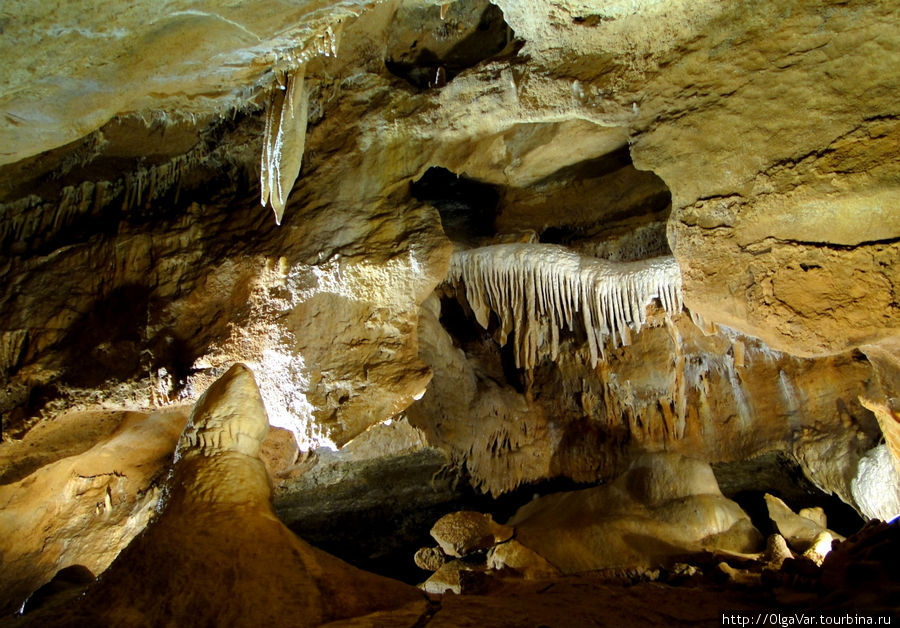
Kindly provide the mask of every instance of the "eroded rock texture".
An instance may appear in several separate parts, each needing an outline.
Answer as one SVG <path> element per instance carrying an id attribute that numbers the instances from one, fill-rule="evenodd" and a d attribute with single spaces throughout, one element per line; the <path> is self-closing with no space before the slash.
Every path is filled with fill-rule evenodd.
<path id="1" fill-rule="evenodd" d="M 202 625 L 258 625 L 260 621 L 276 624 L 289 617 L 294 625 L 316 626 L 329 621 L 412 604 L 425 605 L 415 590 L 401 583 L 363 572 L 307 545 L 274 517 L 269 479 L 258 453 L 269 426 L 265 408 L 250 370 L 237 363 L 206 391 L 194 408 L 178 444 L 178 459 L 165 486 L 166 496 L 157 519 L 123 551 L 95 585 L 89 588 L 85 596 L 56 619 L 34 615 L 34 625 L 83 625 L 87 622 L 108 625 L 164 626 L 172 617 L 187 618 Z"/>
<path id="2" fill-rule="evenodd" d="M 898 5 L 891 1 L 765 3 L 497 0 L 342 2 L 126 2 L 108 6 L 16 0 L 0 16 L 0 416 L 0 568 L 7 611 L 61 569 L 78 564 L 99 574 L 145 525 L 159 498 L 188 408 L 237 361 L 253 369 L 273 430 L 260 454 L 275 488 L 276 512 L 295 528 L 314 524 L 324 545 L 366 547 L 375 519 L 392 522 L 401 538 L 418 539 L 446 510 L 461 510 L 462 487 L 513 500 L 548 481 L 613 482 L 647 454 L 685 455 L 728 476 L 728 495 L 774 493 L 788 501 L 811 483 L 810 503 L 833 495 L 866 518 L 896 515 L 900 461 L 900 195 Z M 247 457 L 259 439 L 242 427 L 226 437 Z M 184 443 L 220 448 L 221 432 L 189 431 Z M 512 538 L 509 560 L 527 563 L 534 551 Z M 565 569 L 534 559 L 529 574 L 544 577 Z M 349 527 L 325 539 L 326 521 L 339 516 Z M 381 540 L 368 557 L 401 549 Z"/>
<path id="3" fill-rule="evenodd" d="M 502 543 L 495 548 L 491 560 L 495 567 L 534 571 L 549 563 L 563 573 L 632 568 L 652 568 L 670 564 L 685 556 L 705 549 L 742 553 L 756 552 L 761 549 L 762 537 L 738 505 L 722 496 L 710 467 L 700 462 L 677 455 L 662 455 L 640 457 L 623 475 L 609 485 L 540 498 L 521 508 L 507 524 L 516 529 L 516 544 L 507 549 Z M 537 556 L 523 561 L 520 546 Z"/>

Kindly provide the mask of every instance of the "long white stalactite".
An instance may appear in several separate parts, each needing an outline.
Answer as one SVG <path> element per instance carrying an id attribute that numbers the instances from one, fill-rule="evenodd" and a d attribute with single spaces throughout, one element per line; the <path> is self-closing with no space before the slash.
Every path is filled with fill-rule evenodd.
<path id="1" fill-rule="evenodd" d="M 637 333 L 646 323 L 646 305 L 657 298 L 668 315 L 678 314 L 682 308 L 681 274 L 674 257 L 662 257 L 626 263 L 617 263 L 580 255 L 562 246 L 547 244 L 503 244 L 455 252 L 451 259 L 450 278 L 454 283 L 464 282 L 468 301 L 480 325 L 487 329 L 491 310 L 496 313 L 500 321 L 500 339 L 504 344 L 509 333 L 513 332 L 516 366 L 532 370 L 549 346 L 550 359 L 557 359 L 559 347 L 559 331 L 565 325 L 572 332 L 575 318 L 579 313 L 586 329 L 592 367 L 605 355 L 606 338 L 611 338 L 614 346 L 629 345 L 632 332 Z"/>
<path id="2" fill-rule="evenodd" d="M 305 66 L 301 66 L 299 70 L 288 76 L 283 89 L 274 90 L 267 111 L 260 170 L 261 204 L 265 206 L 270 203 L 275 214 L 277 224 L 281 223 L 287 198 L 299 174 L 305 143 L 308 114 L 308 95 L 304 86 Z"/>

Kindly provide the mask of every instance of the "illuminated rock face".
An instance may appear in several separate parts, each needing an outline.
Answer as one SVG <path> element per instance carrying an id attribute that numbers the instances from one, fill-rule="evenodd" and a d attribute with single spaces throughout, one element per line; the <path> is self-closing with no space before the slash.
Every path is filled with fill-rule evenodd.
<path id="1" fill-rule="evenodd" d="M 410 604 L 425 605 L 419 594 L 407 585 L 360 571 L 304 543 L 275 518 L 270 502 L 271 490 L 267 473 L 256 453 L 269 427 L 266 412 L 250 370 L 237 363 L 209 388 L 194 407 L 178 448 L 179 457 L 165 486 L 166 498 L 155 521 L 125 549 L 83 599 L 65 615 L 54 620 L 37 618 L 33 621 L 58 621 L 65 626 L 81 620 L 108 625 L 161 625 L 184 622 L 217 625 L 278 625 L 288 622 L 293 625 L 316 626 L 326 622 Z"/>
<path id="2" fill-rule="evenodd" d="M 496 495 L 555 476 L 588 482 L 615 478 L 642 454 L 669 451 L 712 463 L 733 463 L 775 453 L 793 459 L 812 482 L 870 516 L 892 512 L 891 495 L 872 492 L 900 468 L 898 108 L 897 2 L 840 3 L 600 2 L 497 0 L 308 3 L 127 2 L 91 9 L 21 0 L 0 21 L 0 275 L 0 410 L 5 440 L 38 430 L 65 411 L 138 411 L 116 436 L 71 428 L 84 447 L 23 462 L 22 443 L 3 443 L 1 534 L 21 528 L 44 492 L 69 496 L 39 523 L 50 532 L 3 548 L 20 596 L 73 561 L 100 572 L 144 523 L 157 497 L 144 494 L 164 472 L 184 411 L 236 361 L 253 368 L 271 423 L 293 432 L 300 453 L 325 445 L 341 446 L 401 412 L 480 489 Z M 141 453 L 122 453 L 115 442 L 144 421 L 158 428 Z M 600 281 L 587 270 L 631 263 L 630 280 Z M 497 246 L 524 252 L 522 262 L 510 263 L 477 251 Z M 444 190 L 422 190 L 433 168 L 444 173 Z M 93 464 L 110 446 L 125 466 Z M 603 294 L 592 302 L 575 299 L 574 286 Z M 240 430 L 227 437 L 241 448 L 256 442 Z M 99 479 L 80 465 L 127 476 Z M 219 445 L 196 431 L 193 444 Z"/>
<path id="3" fill-rule="evenodd" d="M 509 567 L 527 572 L 541 566 L 545 560 L 565 574 L 604 569 L 652 568 L 670 564 L 682 556 L 705 549 L 747 553 L 761 551 L 763 539 L 738 505 L 722 496 L 710 466 L 672 453 L 640 457 L 619 479 L 609 485 L 539 498 L 520 509 L 508 524 L 516 529 L 515 540 L 542 559 L 537 563 L 519 562 L 520 552 L 511 556 Z M 503 556 L 507 550 L 499 545 L 492 560 L 497 569 L 507 565 Z"/>
<path id="4" fill-rule="evenodd" d="M 4 444 L 0 461 L 4 471 L 0 488 L 0 525 L 4 532 L 0 541 L 0 570 L 4 575 L 5 584 L 0 595 L 0 608 L 4 614 L 15 610 L 31 592 L 52 578 L 57 571 L 78 564 L 97 574 L 106 569 L 120 551 L 144 528 L 155 513 L 176 442 L 187 418 L 187 410 L 178 408 L 151 413 L 127 412 L 70 413 L 38 426 L 23 441 Z"/>

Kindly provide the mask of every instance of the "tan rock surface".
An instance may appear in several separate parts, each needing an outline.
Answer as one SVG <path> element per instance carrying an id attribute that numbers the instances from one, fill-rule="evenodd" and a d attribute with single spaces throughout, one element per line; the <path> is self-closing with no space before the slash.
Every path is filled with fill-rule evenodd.
<path id="1" fill-rule="evenodd" d="M 154 4 L 136 0 L 114 7 L 51 6 L 38 0 L 15 0 L 1 19 L 0 215 L 0 410 L 5 438 L 41 428 L 64 409 L 123 408 L 142 411 L 193 401 L 237 359 L 253 366 L 272 422 L 293 432 L 302 450 L 329 443 L 342 445 L 408 408 L 410 420 L 482 489 L 498 494 L 551 476 L 590 481 L 615 477 L 640 453 L 664 450 L 724 463 L 785 451 L 820 488 L 858 506 L 853 487 L 879 437 L 873 415 L 900 470 L 898 310 L 898 59 L 896 2 L 730 4 L 710 1 L 651 3 L 498 0 L 497 5 L 524 48 L 470 66 L 439 87 L 418 89 L 387 69 L 386 60 L 414 61 L 413 41 L 445 55 L 476 46 L 481 3 L 348 2 L 284 5 L 266 0 Z M 559 362 L 539 364 L 533 378 L 509 368 L 490 334 L 467 340 L 446 333 L 461 317 L 425 299 L 445 276 L 449 251 L 437 211 L 410 196 L 409 184 L 433 165 L 498 187 L 497 231 L 533 229 L 537 237 L 568 238 L 575 249 L 615 257 L 664 248 L 664 220 L 693 319 L 721 329 L 706 337 L 684 316 L 652 324 L 597 369 L 587 368 L 577 330 L 564 342 Z M 309 105 L 303 164 L 279 230 L 258 203 L 260 155 L 273 88 L 303 67 Z M 34 454 L 19 444 L 2 474 L 17 487 L 60 462 L 81 456 L 110 431 L 100 421 L 81 442 L 46 439 Z M 274 467 L 298 474 L 304 466 L 288 445 L 271 455 Z M 46 577 L 57 567 L 58 551 L 41 556 Z M 376 444 L 414 437 L 393 429 Z"/>
<path id="2" fill-rule="evenodd" d="M 774 351 L 759 341 L 725 330 L 707 336 L 684 314 L 668 323 L 657 313 L 648 315 L 648 323 L 627 348 L 607 351 L 609 359 L 590 369 L 587 343 L 561 331 L 559 360 L 544 360 L 535 372 L 529 399 L 524 376 L 511 376 L 499 357 L 496 341 L 469 316 L 470 334 L 453 336 L 439 324 L 440 317 L 460 316 L 453 300 L 428 299 L 419 316 L 420 356 L 436 372 L 424 396 L 407 411 L 410 422 L 423 430 L 432 444 L 447 448 L 481 486 L 497 495 L 523 483 L 559 474 L 581 481 L 606 480 L 622 472 L 636 453 L 664 449 L 716 463 L 749 459 L 768 452 L 783 451 L 797 460 L 814 484 L 853 503 L 851 484 L 864 454 L 881 437 L 876 423 L 857 398 L 872 374 L 869 365 L 850 354 L 805 361 Z"/>
<path id="3" fill-rule="evenodd" d="M 250 369 L 236 364 L 204 394 L 195 406 L 179 447 L 180 456 L 167 486 L 167 498 L 158 518 L 126 548 L 87 595 L 66 616 L 53 621 L 36 616 L 34 620 L 42 625 L 69 625 L 85 620 L 113 625 L 165 625 L 182 622 L 239 625 L 279 624 L 287 621 L 295 625 L 314 626 L 328 621 L 423 601 L 414 589 L 396 581 L 363 572 L 302 542 L 275 518 L 270 502 L 271 490 L 265 469 L 258 457 L 244 452 L 258 447 L 268 429 L 266 413 Z"/>
<path id="4" fill-rule="evenodd" d="M 560 574 L 560 570 L 534 551 L 523 545 L 514 539 L 494 547 L 489 554 L 487 565 L 490 569 L 500 571 L 510 570 L 514 573 L 527 579 L 536 579 L 551 578 Z"/>
<path id="5" fill-rule="evenodd" d="M 516 529 L 516 541 L 545 559 L 563 573 L 575 573 L 600 569 L 662 566 L 680 557 L 706 549 L 736 552 L 755 552 L 762 548 L 762 537 L 739 506 L 721 495 L 710 467 L 704 463 L 674 454 L 657 454 L 640 457 L 626 473 L 608 485 L 541 497 L 522 507 L 507 524 Z"/>
<path id="6" fill-rule="evenodd" d="M 25 440 L 0 444 L 4 481 L 0 486 L 0 566 L 4 584 L 0 593 L 0 609 L 5 613 L 17 608 L 30 593 L 49 580 L 59 570 L 72 565 L 82 565 L 95 574 L 100 574 L 143 528 L 154 515 L 160 499 L 160 486 L 168 471 L 177 440 L 187 418 L 187 410 L 178 408 L 149 414 L 133 412 L 113 413 L 72 413 L 34 429 Z"/>
<path id="7" fill-rule="evenodd" d="M 448 561 L 446 556 L 440 547 L 423 547 L 416 551 L 414 558 L 415 565 L 426 571 L 436 571 Z"/>
<path id="8" fill-rule="evenodd" d="M 656 92 L 641 104 L 640 123 L 647 127 L 632 149 L 636 164 L 660 174 L 674 194 L 669 240 L 684 272 L 686 305 L 705 317 L 761 338 L 774 348 L 806 356 L 834 353 L 896 334 L 898 310 L 890 295 L 897 287 L 898 227 L 895 206 L 898 188 L 896 104 L 890 95 L 899 79 L 891 30 L 895 5 L 878 3 L 855 5 L 832 15 L 809 3 L 788 14 L 773 4 L 758 12 L 732 6 L 708 22 L 676 64 L 659 73 Z M 695 87 L 672 108 L 671 95 L 689 82 Z M 720 28 L 729 23 L 727 37 Z"/>
<path id="9" fill-rule="evenodd" d="M 481 593 L 484 587 L 485 575 L 483 566 L 471 565 L 454 559 L 444 564 L 419 587 L 427 593 L 441 595 L 448 593 L 454 593 L 455 595 Z"/>
<path id="10" fill-rule="evenodd" d="M 513 535 L 514 531 L 511 527 L 496 523 L 490 515 L 472 511 L 459 511 L 446 515 L 437 521 L 431 529 L 430 534 L 436 540 L 443 551 L 449 556 L 462 557 L 477 551 L 489 549 L 495 545 L 509 540 Z"/>
<path id="11" fill-rule="evenodd" d="M 793 558 L 793 554 L 789 548 L 785 539 L 781 534 L 772 534 L 767 539 L 764 557 L 767 563 L 774 569 L 780 569 L 784 561 L 789 558 Z"/>
<path id="12" fill-rule="evenodd" d="M 782 500 L 766 493 L 765 498 L 769 516 L 776 525 L 780 533 L 797 553 L 803 553 L 812 548 L 821 540 L 820 536 L 827 532 L 829 540 L 835 538 L 844 539 L 839 535 L 828 530 L 812 519 L 795 514 Z"/>

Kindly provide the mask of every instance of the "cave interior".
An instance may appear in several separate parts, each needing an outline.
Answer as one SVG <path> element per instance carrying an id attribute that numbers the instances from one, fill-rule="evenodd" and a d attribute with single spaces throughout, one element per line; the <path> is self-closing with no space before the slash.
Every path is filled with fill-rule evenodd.
<path id="1" fill-rule="evenodd" d="M 0 10 L 0 269 L 0 626 L 431 626 L 744 625 L 747 618 L 884 625 L 900 608 L 900 115 L 900 6 L 894 0 L 789 0 L 758 4 L 679 0 L 417 0 L 341 1 L 201 0 L 50 3 L 19 0 Z"/>

